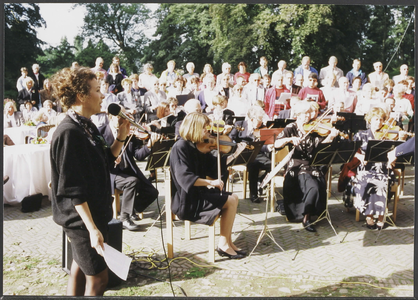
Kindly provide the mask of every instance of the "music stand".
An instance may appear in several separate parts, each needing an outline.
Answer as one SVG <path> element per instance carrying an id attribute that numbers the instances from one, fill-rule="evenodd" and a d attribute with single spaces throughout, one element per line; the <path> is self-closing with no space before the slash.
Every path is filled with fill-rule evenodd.
<path id="1" fill-rule="evenodd" d="M 267 121 L 266 126 L 268 128 L 283 128 L 287 126 L 287 125 L 296 121 L 295 119 L 275 119 L 272 121 Z"/>
<path id="2" fill-rule="evenodd" d="M 269 210 L 268 207 L 270 200 L 271 202 L 270 196 L 271 198 L 271 193 L 268 192 L 267 195 L 268 195 L 266 201 L 266 210 L 264 224 L 263 229 L 260 234 L 256 242 L 256 244 L 249 255 L 248 256 L 250 257 L 256 248 L 259 244 L 263 237 L 266 235 L 283 251 L 285 250 L 276 242 L 276 241 L 268 226 L 267 222 L 268 218 L 268 214 Z M 270 190 L 270 185 L 271 183 L 269 181 L 268 186 L 268 190 Z"/>
<path id="3" fill-rule="evenodd" d="M 370 162 L 375 162 L 375 163 L 379 162 L 383 163 L 388 161 L 387 153 L 392 150 L 397 146 L 403 143 L 403 141 L 381 140 L 369 140 L 368 143 L 365 155 L 365 161 Z M 390 182 L 388 177 L 388 182 L 387 193 L 386 197 L 385 210 L 383 222 L 385 223 L 388 217 L 388 222 L 391 226 L 395 226 L 394 220 L 388 216 L 386 216 L 386 210 L 388 209 L 387 202 L 389 197 L 390 187 Z M 409 164 L 412 160 L 412 155 L 411 156 L 399 157 L 399 162 L 397 158 L 397 164 Z M 376 238 L 375 243 L 380 235 L 380 230 Z M 389 174 L 386 175 L 389 177 Z"/>
<path id="4" fill-rule="evenodd" d="M 331 177 L 330 166 L 333 164 L 340 164 L 349 162 L 355 154 L 358 149 L 361 145 L 361 141 L 352 142 L 348 141 L 343 141 L 343 142 L 321 143 L 315 150 L 313 154 L 313 159 L 310 166 L 321 166 L 325 165 L 328 167 L 327 178 L 327 182 L 331 182 Z M 311 223 L 312 225 L 322 220 L 323 219 L 327 219 L 336 236 L 339 237 L 335 229 L 332 224 L 328 208 L 329 185 L 327 185 L 326 198 L 326 208 L 315 221 Z"/>
<path id="5" fill-rule="evenodd" d="M 166 171 L 168 168 L 169 156 L 171 149 L 175 142 L 174 138 L 169 140 L 164 140 L 156 141 L 151 148 L 151 153 L 148 158 L 146 169 L 147 171 L 154 170 L 158 168 L 162 168 Z M 146 235 L 159 219 L 165 211 L 165 203 L 161 210 L 161 213 L 158 217 L 146 231 L 143 236 L 147 236 Z M 156 188 L 157 186 L 157 179 L 156 181 Z"/>
<path id="6" fill-rule="evenodd" d="M 182 95 L 176 95 L 176 97 L 178 101 L 178 105 L 180 106 L 184 106 L 184 105 L 187 101 L 188 100 L 194 98 L 194 97 L 193 93 L 188 93 L 190 94 Z"/>
<path id="7" fill-rule="evenodd" d="M 176 140 L 172 139 L 168 139 L 170 140 L 164 140 L 156 141 L 152 147 L 151 150 L 151 154 L 149 155 L 147 163 L 146 168 L 147 171 L 152 170 L 159 168 L 163 168 L 167 166 L 168 162 L 169 156 L 170 151 Z"/>
<path id="8" fill-rule="evenodd" d="M 264 143 L 264 141 L 260 141 L 256 142 L 249 142 L 248 145 L 250 146 L 242 151 L 230 164 L 230 166 L 239 165 L 243 165 L 247 166 L 249 163 L 253 162 L 260 151 Z M 251 148 L 252 145 L 253 149 L 247 149 Z"/>

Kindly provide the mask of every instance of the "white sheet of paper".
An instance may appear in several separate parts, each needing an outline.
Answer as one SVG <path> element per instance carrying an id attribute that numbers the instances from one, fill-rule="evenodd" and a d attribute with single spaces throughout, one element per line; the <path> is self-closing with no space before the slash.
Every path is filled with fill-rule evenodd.
<path id="1" fill-rule="evenodd" d="M 128 275 L 129 269 L 132 260 L 133 259 L 120 252 L 106 243 L 104 243 L 104 256 L 105 262 L 106 262 L 109 269 L 114 272 L 117 276 L 126 281 Z"/>
<path id="2" fill-rule="evenodd" d="M 291 98 L 291 93 L 281 93 L 279 99 L 275 100 L 277 101 L 276 104 L 282 103 L 285 104 L 287 100 Z"/>

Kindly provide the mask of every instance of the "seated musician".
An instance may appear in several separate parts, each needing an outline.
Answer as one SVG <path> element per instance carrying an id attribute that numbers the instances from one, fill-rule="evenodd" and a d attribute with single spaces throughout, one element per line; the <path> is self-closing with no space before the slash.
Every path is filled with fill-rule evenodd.
<path id="1" fill-rule="evenodd" d="M 317 232 L 309 220 L 312 215 L 319 215 L 324 211 L 326 204 L 326 189 L 325 176 L 320 168 L 311 166 L 310 165 L 315 148 L 321 143 L 327 143 L 332 141 L 337 136 L 338 132 L 334 127 L 325 139 L 313 131 L 306 136 L 307 130 L 304 125 L 310 122 L 317 113 L 312 110 L 318 109 L 307 101 L 301 101 L 293 108 L 296 122 L 287 125 L 284 129 L 278 136 L 274 144 L 274 148 L 281 148 L 288 144 L 293 144 L 294 152 L 286 167 L 284 182 L 283 186 L 284 206 L 286 214 L 288 220 L 299 220 L 303 218 L 302 223 L 306 230 L 312 232 Z"/>
<path id="2" fill-rule="evenodd" d="M 205 114 L 193 112 L 187 115 L 183 121 L 180 130 L 180 134 L 181 138 L 174 144 L 170 154 L 170 168 L 172 184 L 172 211 L 182 220 L 189 220 L 197 223 L 209 225 L 213 224 L 217 216 L 220 214 L 220 236 L 218 245 L 216 249 L 219 255 L 228 257 L 230 259 L 240 259 L 245 257 L 246 253 L 235 246 L 232 240 L 231 234 L 239 200 L 237 195 L 223 191 L 224 184 L 217 174 L 218 169 L 217 164 L 217 159 L 209 152 L 215 148 L 210 144 L 204 143 L 204 139 L 208 138 L 208 131 L 206 128 L 211 124 L 209 119 Z M 236 152 L 221 161 L 221 170 L 226 172 L 226 164 L 230 163 L 246 146 L 242 143 L 237 146 Z"/>
<path id="3" fill-rule="evenodd" d="M 214 108 L 213 113 L 209 114 L 208 117 L 213 121 L 224 121 L 225 125 L 224 129 L 223 134 L 229 134 L 232 129 L 232 127 L 234 119 L 234 113 L 231 109 L 227 109 L 228 102 L 228 98 L 225 96 L 219 95 L 217 95 L 213 97 L 212 102 Z"/>
<path id="4" fill-rule="evenodd" d="M 365 161 L 365 153 L 367 146 L 369 140 L 381 139 L 382 131 L 381 129 L 386 119 L 386 113 L 381 107 L 373 107 L 365 116 L 365 120 L 370 126 L 368 130 L 358 132 L 353 139 L 355 141 L 361 141 L 361 153 L 356 153 L 355 157 L 361 162 L 357 169 L 357 174 L 354 179 L 354 190 L 355 194 L 354 203 L 354 207 L 360 211 L 364 215 L 366 215 L 367 228 L 372 229 L 383 229 L 386 199 L 388 186 L 388 180 L 393 180 L 392 176 L 388 176 L 389 172 L 386 163 L 374 163 Z M 406 136 L 403 131 L 399 131 L 399 140 L 405 140 Z M 376 224 L 373 217 L 374 215 L 378 216 Z"/>
<path id="5" fill-rule="evenodd" d="M 246 120 L 242 121 L 236 122 L 236 126 L 229 135 L 232 140 L 236 142 L 246 141 L 247 142 L 251 142 L 259 139 L 260 135 L 259 130 L 264 127 L 263 122 L 263 118 L 265 114 L 264 110 L 259 106 L 251 106 L 247 113 Z M 271 149 L 266 145 L 263 146 L 253 162 L 248 164 L 247 166 L 250 194 L 251 198 L 249 199 L 254 203 L 260 203 L 261 199 L 259 196 L 258 184 L 261 183 L 265 176 L 271 169 L 271 162 L 270 155 Z M 265 170 L 264 175 L 259 178 L 259 174 L 260 170 Z M 245 129 L 240 131 L 236 128 L 239 127 Z"/>
<path id="6" fill-rule="evenodd" d="M 155 141 L 159 139 L 159 135 L 152 132 L 146 144 L 134 135 L 122 141 L 117 140 L 125 144 L 126 148 L 117 164 L 109 165 L 111 178 L 112 194 L 115 188 L 123 191 L 123 197 L 121 203 L 120 219 L 122 223 L 123 228 L 132 231 L 140 230 L 140 226 L 132 222 L 139 219 L 135 212 L 142 213 L 158 196 L 158 191 L 147 179 L 138 167 L 135 160 L 142 161 L 151 153 L 150 149 Z M 118 125 L 118 117 L 108 114 L 109 123 L 98 129 L 109 146 L 117 139 Z"/>

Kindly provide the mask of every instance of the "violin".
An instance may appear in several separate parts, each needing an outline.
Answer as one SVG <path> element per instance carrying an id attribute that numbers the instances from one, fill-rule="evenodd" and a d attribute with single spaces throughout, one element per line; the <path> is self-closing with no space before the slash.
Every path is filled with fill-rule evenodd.
<path id="1" fill-rule="evenodd" d="M 328 136 L 330 133 L 333 126 L 329 121 L 331 120 L 329 119 L 324 119 L 320 121 L 315 120 L 303 125 L 304 132 L 305 131 L 310 131 L 315 132 L 319 135 L 323 137 Z M 338 133 L 347 140 L 349 138 L 348 134 L 346 134 L 342 132 Z"/>
<path id="2" fill-rule="evenodd" d="M 414 136 L 414 133 L 410 133 L 402 130 L 399 126 L 394 125 L 396 121 L 395 119 L 391 118 L 381 127 L 381 128 L 374 133 L 375 138 L 379 140 L 398 140 L 399 138 L 399 133 L 401 132 L 411 137 Z"/>
<path id="3" fill-rule="evenodd" d="M 239 131 L 244 131 L 244 128 L 236 125 L 226 125 L 224 120 L 212 120 L 211 123 L 206 129 L 211 132 L 219 132 L 221 135 L 227 133 L 225 132 L 228 127 L 230 128 L 234 128 Z"/>
<path id="4" fill-rule="evenodd" d="M 217 149 L 218 145 L 216 137 L 212 136 L 213 135 L 208 135 L 204 140 L 202 143 L 198 143 L 197 146 L 198 150 L 203 153 L 206 153 L 211 151 Z M 225 135 L 220 135 L 219 138 L 219 148 L 221 153 L 224 154 L 230 153 L 231 151 L 236 145 L 229 136 Z M 247 145 L 246 148 L 252 150 L 255 148 L 251 145 Z"/>

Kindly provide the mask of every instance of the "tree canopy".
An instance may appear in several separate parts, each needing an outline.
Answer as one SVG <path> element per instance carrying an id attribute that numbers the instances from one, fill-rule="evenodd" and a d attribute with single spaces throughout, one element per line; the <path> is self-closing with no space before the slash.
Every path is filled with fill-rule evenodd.
<path id="1" fill-rule="evenodd" d="M 92 39 L 97 42 L 101 40 L 110 42 L 121 56 L 121 63 L 127 63 L 124 66 L 128 72 L 137 72 L 139 65 L 139 57 L 141 57 L 143 49 L 148 41 L 143 31 L 146 27 L 146 20 L 149 19 L 150 10 L 144 4 L 138 3 L 90 3 L 86 4 L 78 4 L 86 6 L 87 13 L 84 19 L 83 35 Z"/>
<path id="2" fill-rule="evenodd" d="M 16 89 L 16 81 L 20 74 L 20 68 L 25 67 L 30 71 L 32 64 L 36 62 L 36 57 L 42 53 L 41 46 L 43 42 L 36 37 L 36 29 L 45 25 L 45 20 L 40 16 L 39 6 L 35 4 L 8 3 L 4 4 L 5 28 L 5 58 L 5 66 L 4 71 L 6 75 L 4 85 L 5 93 L 5 97 L 15 98 L 17 94 Z"/>
<path id="3" fill-rule="evenodd" d="M 88 3 L 83 5 L 87 9 L 82 34 L 75 39 L 73 44 L 64 39 L 58 47 L 50 47 L 43 53 L 40 47 L 42 42 L 36 36 L 36 28 L 46 24 L 39 13 L 39 7 L 35 4 L 5 4 L 6 89 L 13 89 L 21 66 L 28 67 L 38 59 L 45 74 L 51 74 L 60 68 L 68 66 L 75 60 L 82 65 L 93 66 L 97 56 L 104 57 L 106 69 L 114 55 L 119 55 L 123 67 L 130 73 L 139 73 L 143 64 L 151 62 L 157 75 L 166 69 L 166 63 L 170 60 L 175 60 L 177 69 L 184 70 L 187 62 L 192 61 L 196 66 L 196 72 L 201 73 L 205 64 L 210 62 L 216 74 L 220 73 L 223 61 L 232 64 L 232 72 L 236 72 L 238 63 L 242 61 L 247 63 L 249 73 L 258 67 L 260 56 L 267 57 L 270 66 L 276 69 L 279 60 L 286 60 L 288 70 L 293 70 L 299 65 L 303 56 L 311 56 L 311 64 L 318 70 L 328 64 L 329 57 L 333 55 L 338 58 L 338 66 L 345 72 L 350 71 L 353 58 L 359 58 L 362 62 L 362 70 L 368 73 L 373 71 L 373 62 L 381 61 L 391 77 L 399 72 L 399 66 L 405 63 L 410 66 L 410 74 L 414 73 L 415 57 L 415 6 L 358 5 L 278 4 L 271 3 L 251 4 L 214 4 L 162 3 L 153 14 L 145 4 L 127 3 Z M 154 36 L 150 39 L 143 33 L 149 28 L 150 24 L 156 24 Z"/>

